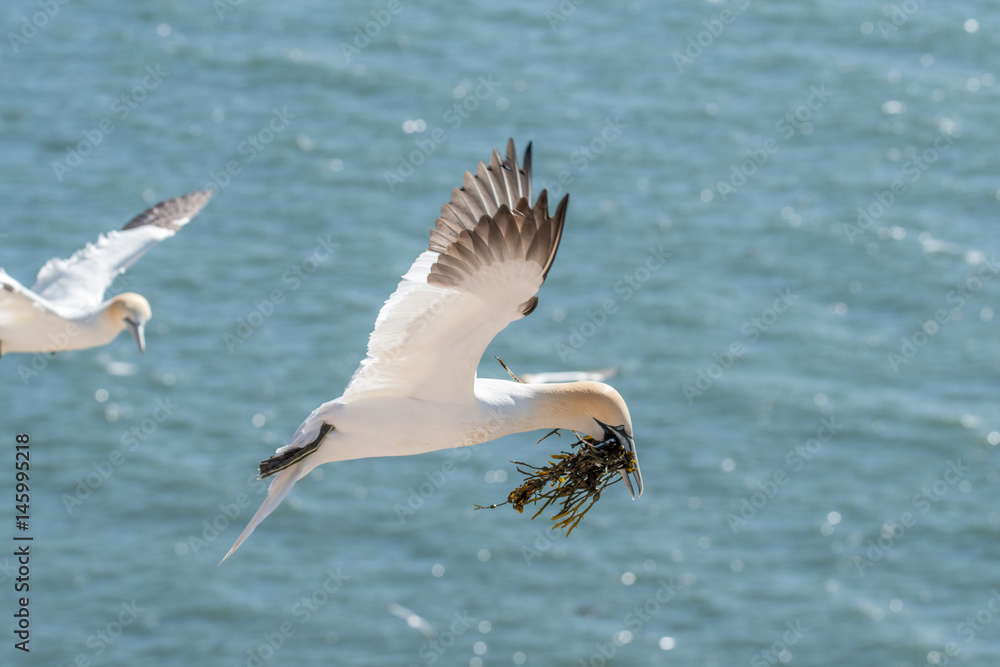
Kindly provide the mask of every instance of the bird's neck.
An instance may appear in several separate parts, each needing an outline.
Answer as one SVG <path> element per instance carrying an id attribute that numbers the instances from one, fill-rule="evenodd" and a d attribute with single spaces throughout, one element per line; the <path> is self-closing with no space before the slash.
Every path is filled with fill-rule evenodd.
<path id="1" fill-rule="evenodd" d="M 598 383 L 582 382 L 544 384 L 521 384 L 503 380 L 477 379 L 475 387 L 476 398 L 484 412 L 485 426 L 491 435 L 490 439 L 510 434 L 543 429 L 568 429 L 597 438 L 602 437 L 603 431 L 593 417 L 607 412 L 610 399 L 593 387 Z"/>
<path id="2" fill-rule="evenodd" d="M 94 313 L 89 313 L 81 317 L 69 319 L 54 332 L 50 332 L 47 337 L 52 346 L 52 351 L 87 349 L 105 345 L 114 339 L 123 330 L 123 325 L 120 319 L 116 319 L 108 310 L 106 304 L 101 309 Z"/>

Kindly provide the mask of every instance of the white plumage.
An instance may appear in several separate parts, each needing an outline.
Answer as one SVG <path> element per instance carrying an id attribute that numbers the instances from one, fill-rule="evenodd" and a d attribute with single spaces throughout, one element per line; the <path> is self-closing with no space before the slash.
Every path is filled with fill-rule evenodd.
<path id="1" fill-rule="evenodd" d="M 571 429 L 601 442 L 613 436 L 634 452 L 631 422 L 626 404 L 617 391 L 605 384 L 590 381 L 553 384 L 521 384 L 511 381 L 476 378 L 476 368 L 489 342 L 510 323 L 532 312 L 537 303 L 536 294 L 550 268 L 559 245 L 569 196 L 565 196 L 550 217 L 544 190 L 531 205 L 531 145 L 526 150 L 521 168 L 511 140 L 504 160 L 495 149 L 489 164 L 479 163 L 476 174 L 466 173 L 462 187 L 455 189 L 432 230 L 428 249 L 419 255 L 379 313 L 368 346 L 368 352 L 341 397 L 319 406 L 300 426 L 289 443 L 261 465 L 261 476 L 274 475 L 265 500 L 223 560 L 229 557 L 288 493 L 296 481 L 323 463 L 370 457 L 407 455 L 477 444 L 517 432 L 559 428 Z M 632 474 L 639 495 L 643 489 L 638 467 Z M 630 492 L 633 482 L 622 473 Z"/>
<path id="2" fill-rule="evenodd" d="M 50 259 L 38 272 L 34 286 L 29 290 L 0 268 L 0 355 L 12 352 L 52 352 L 89 348 L 107 344 L 124 329 L 128 329 L 135 339 L 141 352 L 145 350 L 144 326 L 151 316 L 151 310 L 145 298 L 135 293 L 123 293 L 104 301 L 104 295 L 116 277 L 159 242 L 171 237 L 196 215 L 212 196 L 211 190 L 192 193 L 162 202 L 135 217 L 120 231 L 111 231 L 76 252 L 68 259 Z"/>

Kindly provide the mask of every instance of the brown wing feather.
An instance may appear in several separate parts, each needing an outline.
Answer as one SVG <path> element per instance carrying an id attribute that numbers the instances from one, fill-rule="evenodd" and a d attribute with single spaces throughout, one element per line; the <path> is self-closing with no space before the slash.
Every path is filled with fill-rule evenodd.
<path id="1" fill-rule="evenodd" d="M 205 206 L 212 197 L 213 190 L 206 190 L 191 193 L 161 202 L 137 215 L 124 226 L 122 230 L 126 230 L 151 224 L 168 229 L 176 232 Z M 177 224 L 177 220 L 183 220 L 185 223 Z"/>
<path id="2" fill-rule="evenodd" d="M 449 288 L 458 286 L 466 279 L 486 266 L 505 261 L 526 260 L 535 262 L 541 267 L 544 280 L 555 257 L 561 237 L 568 203 L 568 194 L 561 200 L 553 216 L 549 216 L 547 209 L 547 193 L 542 190 L 534 207 L 529 209 L 525 200 L 520 201 L 513 212 L 504 202 L 493 217 L 483 215 L 472 229 L 463 229 L 441 254 L 431 268 L 427 278 L 428 284 Z M 529 313 L 537 301 L 524 304 Z"/>
<path id="3" fill-rule="evenodd" d="M 475 174 L 465 171 L 462 187 L 453 189 L 451 200 L 442 206 L 441 213 L 430 235 L 429 250 L 444 253 L 450 244 L 455 242 L 462 230 L 473 230 L 484 215 L 493 218 L 503 204 L 510 210 L 516 209 L 521 199 L 526 199 L 529 206 L 531 198 L 531 143 L 527 146 L 523 159 L 523 166 L 518 165 L 514 143 L 511 138 L 507 143 L 506 157 L 501 161 L 500 153 L 494 149 L 488 165 L 482 162 L 478 164 Z"/>

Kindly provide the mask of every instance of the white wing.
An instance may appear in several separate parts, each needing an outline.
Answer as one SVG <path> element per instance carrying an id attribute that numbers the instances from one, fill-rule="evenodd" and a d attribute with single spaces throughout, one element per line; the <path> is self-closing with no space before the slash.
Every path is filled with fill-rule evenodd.
<path id="1" fill-rule="evenodd" d="M 310 468 L 296 450 L 312 447 L 303 457 L 313 453 L 333 427 L 324 420 L 330 403 L 347 403 L 365 397 L 406 397 L 460 403 L 472 401 L 476 368 L 487 345 L 507 324 L 530 313 L 537 304 L 536 294 L 553 262 L 559 244 L 569 196 L 563 198 L 552 217 L 547 214 L 547 195 L 543 190 L 534 206 L 530 207 L 530 143 L 525 153 L 523 170 L 518 167 L 513 141 L 509 141 L 504 162 L 495 149 L 488 167 L 480 162 L 475 176 L 466 172 L 463 187 L 455 189 L 432 230 L 428 249 L 419 256 L 380 311 L 368 345 L 368 352 L 341 398 L 319 407 L 301 424 L 290 444 L 278 450 L 275 456 L 261 464 L 261 474 L 274 475 L 267 497 L 223 560 L 227 559 L 289 492 L 296 480 Z"/>
<path id="2" fill-rule="evenodd" d="M 535 294 L 542 284 L 558 249 L 568 200 L 565 196 L 552 216 L 548 216 L 546 191 L 541 192 L 534 206 L 530 207 L 530 144 L 525 153 L 523 170 L 518 167 L 513 141 L 509 141 L 504 162 L 495 149 L 488 167 L 480 162 L 475 176 L 466 172 L 463 187 L 455 189 L 432 230 L 429 248 L 418 257 L 380 312 L 368 343 L 368 352 L 344 393 L 345 402 L 367 395 L 404 396 L 459 402 L 471 400 L 476 368 L 489 342 L 511 322 L 530 313 L 538 303 Z"/>
<path id="3" fill-rule="evenodd" d="M 196 215 L 212 196 L 211 190 L 195 192 L 162 202 L 135 217 L 120 231 L 113 231 L 99 237 L 96 243 L 89 243 L 67 259 L 50 259 L 39 271 L 32 291 L 58 309 L 59 313 L 65 317 L 72 317 L 95 311 L 102 303 L 104 294 L 116 276 L 123 271 L 159 242 L 172 236 Z"/>
<path id="4" fill-rule="evenodd" d="M 26 288 L 0 268 L 0 328 L 25 322 L 36 321 L 40 313 L 59 318 L 53 305 Z"/>

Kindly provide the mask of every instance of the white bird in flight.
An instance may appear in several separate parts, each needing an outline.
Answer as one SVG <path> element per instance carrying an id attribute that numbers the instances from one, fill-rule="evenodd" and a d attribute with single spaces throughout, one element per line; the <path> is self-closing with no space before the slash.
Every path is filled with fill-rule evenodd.
<path id="1" fill-rule="evenodd" d="M 265 500 L 222 561 L 226 560 L 287 495 L 296 482 L 321 464 L 362 458 L 409 455 L 478 444 L 515 433 L 544 429 L 569 429 L 600 441 L 615 440 L 635 454 L 631 419 L 621 394 L 606 384 L 590 381 L 549 384 L 528 384 L 476 377 L 477 366 L 489 342 L 511 322 L 530 314 L 538 304 L 537 292 L 550 269 L 560 242 L 569 195 L 564 196 L 550 217 L 544 189 L 531 206 L 531 144 L 519 168 L 513 140 L 509 140 L 505 159 L 494 149 L 489 165 L 480 162 L 475 175 L 466 172 L 462 188 L 455 188 L 430 234 L 429 248 L 418 257 L 380 311 L 364 358 L 341 397 L 319 406 L 300 426 L 289 443 L 260 465 L 260 477 L 274 476 Z M 637 462 L 633 472 L 635 490 L 625 471 L 621 474 L 633 498 L 643 490 Z"/>
<path id="2" fill-rule="evenodd" d="M 0 355 L 12 352 L 53 352 L 91 348 L 109 343 L 125 328 L 131 333 L 142 353 L 145 349 L 144 326 L 151 316 L 151 309 L 145 297 L 135 293 L 121 293 L 104 302 L 104 295 L 116 277 L 159 242 L 171 237 L 195 216 L 212 196 L 212 190 L 191 193 L 159 203 L 135 217 L 119 231 L 111 231 L 76 252 L 68 259 L 51 259 L 41 268 L 31 289 L 26 288 L 0 268 Z"/>

